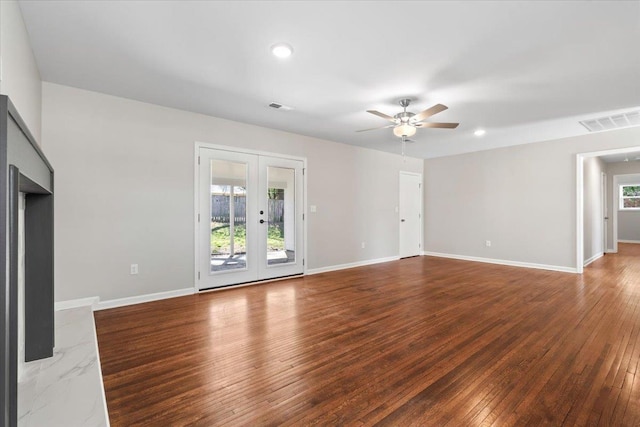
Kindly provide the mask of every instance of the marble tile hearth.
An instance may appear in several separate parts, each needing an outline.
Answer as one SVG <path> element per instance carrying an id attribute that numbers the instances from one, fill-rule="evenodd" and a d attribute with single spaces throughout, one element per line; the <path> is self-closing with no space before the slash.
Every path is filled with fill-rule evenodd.
<path id="1" fill-rule="evenodd" d="M 41 426 L 56 427 L 96 427 L 109 426 L 108 416 L 100 366 L 93 314 L 90 306 L 57 311 L 55 313 L 55 345 L 53 357 L 46 359 L 27 363 L 18 384 L 18 427 L 37 427 Z"/>

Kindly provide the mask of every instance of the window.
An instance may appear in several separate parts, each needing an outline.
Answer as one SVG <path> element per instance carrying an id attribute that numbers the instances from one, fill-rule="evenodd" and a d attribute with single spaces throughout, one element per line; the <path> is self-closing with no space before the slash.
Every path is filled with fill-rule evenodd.
<path id="1" fill-rule="evenodd" d="M 628 184 L 626 185 L 620 185 L 620 210 L 640 210 L 640 184 Z"/>

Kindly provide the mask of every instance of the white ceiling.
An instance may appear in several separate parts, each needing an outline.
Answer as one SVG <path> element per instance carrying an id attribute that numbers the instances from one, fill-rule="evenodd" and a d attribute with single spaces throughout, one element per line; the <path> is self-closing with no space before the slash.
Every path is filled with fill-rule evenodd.
<path id="1" fill-rule="evenodd" d="M 224 118 L 396 153 L 401 147 L 390 129 L 359 133 L 354 131 L 386 124 L 383 120 L 364 111 L 372 108 L 392 115 L 401 110 L 396 101 L 404 97 L 416 99 L 410 110 L 417 112 L 440 102 L 450 107 L 431 120 L 460 122 L 458 129 L 420 129 L 407 149 L 407 155 L 426 158 L 587 133 L 576 121 L 640 107 L 640 2 L 589 1 L 467 2 L 333 2 L 81 1 L 19 1 L 43 80 Z M 272 56 L 268 48 L 279 41 L 292 44 L 295 53 L 285 61 Z M 273 101 L 294 107 L 292 111 L 273 110 L 266 105 Z M 473 131 L 480 126 L 488 131 L 484 138 L 473 137 Z"/>
<path id="2" fill-rule="evenodd" d="M 632 151 L 633 152 L 613 154 L 600 156 L 599 157 L 606 163 L 628 162 L 633 161 L 640 161 L 640 152 L 636 152 Z"/>

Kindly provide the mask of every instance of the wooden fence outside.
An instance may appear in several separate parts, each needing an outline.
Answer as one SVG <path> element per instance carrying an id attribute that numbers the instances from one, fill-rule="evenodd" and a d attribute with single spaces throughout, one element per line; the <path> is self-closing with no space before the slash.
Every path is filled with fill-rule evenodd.
<path id="1" fill-rule="evenodd" d="M 211 195 L 211 222 L 228 223 L 230 222 L 229 196 L 221 195 Z M 284 220 L 284 200 L 268 199 L 268 223 L 282 223 Z M 246 222 L 246 196 L 234 196 L 234 200 L 235 224 Z"/>

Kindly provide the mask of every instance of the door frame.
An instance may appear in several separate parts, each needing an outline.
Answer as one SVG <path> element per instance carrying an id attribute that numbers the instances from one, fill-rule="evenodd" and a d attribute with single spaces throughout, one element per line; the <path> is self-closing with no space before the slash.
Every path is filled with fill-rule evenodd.
<path id="1" fill-rule="evenodd" d="M 307 178 L 306 174 L 307 164 L 307 158 L 259 150 L 255 150 L 238 147 L 196 141 L 194 145 L 194 168 L 193 172 L 194 186 L 193 224 L 194 234 L 194 261 L 193 266 L 194 270 L 193 285 L 196 293 L 213 291 L 251 285 L 246 283 L 205 290 L 200 290 L 198 285 L 199 259 L 198 255 L 199 251 L 200 238 L 198 217 L 200 197 L 199 172 L 199 152 L 201 148 L 232 152 L 237 153 L 272 157 L 300 161 L 303 163 L 303 198 L 302 202 L 303 216 L 303 260 L 303 275 L 306 275 L 308 266 L 307 253 L 308 242 L 307 235 Z M 279 280 L 277 279 L 270 279 L 260 280 L 254 283 L 263 283 L 270 280 Z"/>
<path id="2" fill-rule="evenodd" d="M 618 213 L 620 204 L 619 185 L 619 177 L 624 175 L 613 175 L 612 192 L 612 207 L 613 211 L 612 234 L 612 245 L 613 253 L 618 253 Z"/>
<path id="3" fill-rule="evenodd" d="M 609 215 L 608 208 L 608 192 L 607 188 L 608 178 L 608 174 L 605 172 L 601 172 L 601 195 L 603 227 L 602 245 L 604 254 L 608 253 L 608 237 Z"/>
<path id="4" fill-rule="evenodd" d="M 401 236 L 400 227 L 400 210 L 400 202 L 401 180 L 401 175 L 418 176 L 420 183 L 420 217 L 419 226 L 420 246 L 420 250 L 418 256 L 422 256 L 425 254 L 424 241 L 424 198 L 424 185 L 423 177 L 422 173 L 413 172 L 405 171 L 399 171 L 398 180 L 398 208 L 397 215 L 398 219 L 397 223 L 398 229 L 398 255 L 400 258 L 401 247 L 400 240 Z"/>

